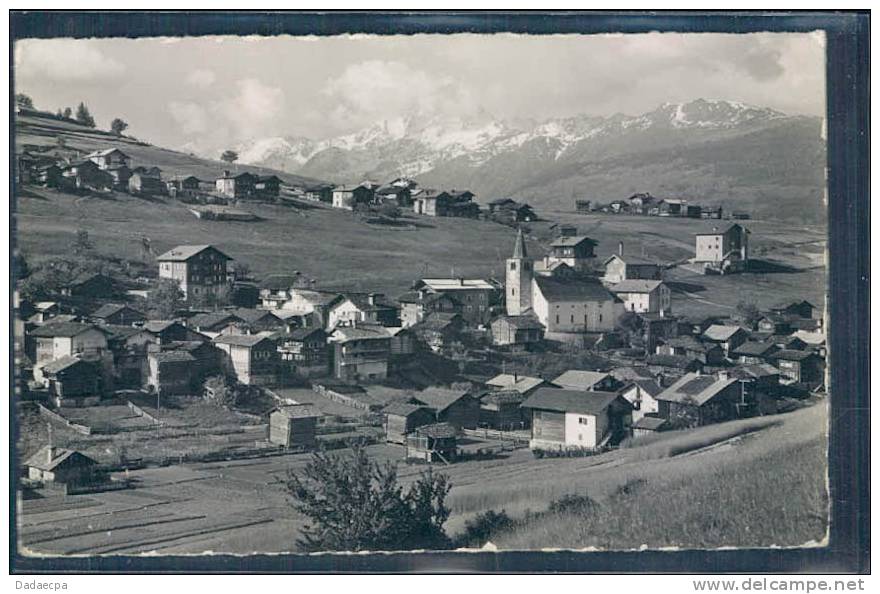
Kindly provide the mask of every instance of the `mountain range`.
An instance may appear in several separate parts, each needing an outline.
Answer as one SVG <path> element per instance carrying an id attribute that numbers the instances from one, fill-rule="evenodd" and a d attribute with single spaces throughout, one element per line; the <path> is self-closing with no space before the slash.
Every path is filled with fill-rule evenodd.
<path id="1" fill-rule="evenodd" d="M 411 114 L 379 123 L 354 133 L 325 140 L 288 136 L 254 139 L 237 148 L 242 162 L 340 183 L 360 182 L 366 179 L 384 182 L 400 176 L 415 177 L 423 187 L 470 189 L 484 202 L 504 196 L 527 201 L 539 209 L 571 210 L 575 198 L 607 202 L 639 192 L 649 192 L 658 197 L 685 198 L 695 203 L 753 212 L 754 216 L 824 222 L 825 150 L 821 118 L 785 114 L 773 109 L 734 102 L 698 99 L 687 103 L 667 103 L 639 116 L 617 114 L 607 117 L 582 115 L 544 120 L 500 120 L 482 112 L 471 118 L 433 116 Z"/>

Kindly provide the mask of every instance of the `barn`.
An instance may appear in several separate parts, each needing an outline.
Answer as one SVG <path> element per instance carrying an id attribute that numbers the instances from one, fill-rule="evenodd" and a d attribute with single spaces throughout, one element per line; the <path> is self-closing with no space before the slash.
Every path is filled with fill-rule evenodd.
<path id="1" fill-rule="evenodd" d="M 25 462 L 28 472 L 28 478 L 46 483 L 63 484 L 82 484 L 91 482 L 94 478 L 97 465 L 97 461 L 76 451 L 46 445 L 41 448 Z"/>
<path id="2" fill-rule="evenodd" d="M 456 428 L 447 423 L 437 423 L 420 427 L 407 437 L 406 444 L 406 455 L 407 459 L 423 460 L 427 462 L 441 461 L 449 463 L 457 456 Z"/>
<path id="3" fill-rule="evenodd" d="M 384 418 L 386 437 L 386 442 L 402 444 L 406 444 L 406 436 L 421 426 L 432 424 L 435 419 L 435 412 L 430 408 L 425 406 L 402 402 L 394 402 L 385 407 L 382 411 Z"/>
<path id="4" fill-rule="evenodd" d="M 308 404 L 281 405 L 270 414 L 269 423 L 269 436 L 269 442 L 287 447 L 314 447 L 316 443 L 316 426 L 320 413 L 312 406 Z"/>

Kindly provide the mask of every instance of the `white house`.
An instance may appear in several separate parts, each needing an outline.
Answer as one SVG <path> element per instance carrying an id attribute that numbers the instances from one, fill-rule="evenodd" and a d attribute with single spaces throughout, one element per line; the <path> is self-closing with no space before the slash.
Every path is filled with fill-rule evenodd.
<path id="1" fill-rule="evenodd" d="M 608 287 L 622 302 L 626 311 L 641 313 L 669 313 L 671 309 L 671 293 L 667 285 L 659 280 L 626 279 Z"/>
<path id="2" fill-rule="evenodd" d="M 620 395 L 632 405 L 632 419 L 634 423 L 638 421 L 643 417 L 647 415 L 655 416 L 659 414 L 659 406 L 658 402 L 654 397 L 664 390 L 656 381 L 647 379 L 639 379 L 633 381 L 620 391 Z"/>
<path id="3" fill-rule="evenodd" d="M 628 435 L 631 422 L 631 404 L 615 392 L 586 392 L 549 388 L 539 388 L 521 405 L 532 413 L 532 433 L 529 448 L 547 450 L 570 449 L 595 449 L 620 440 Z"/>

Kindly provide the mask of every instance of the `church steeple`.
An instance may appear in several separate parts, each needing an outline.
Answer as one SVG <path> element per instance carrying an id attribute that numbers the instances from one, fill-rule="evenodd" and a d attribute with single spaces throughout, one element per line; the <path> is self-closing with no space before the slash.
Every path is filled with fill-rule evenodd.
<path id="1" fill-rule="evenodd" d="M 508 315 L 515 316 L 522 315 L 532 308 L 532 287 L 533 271 L 532 262 L 528 258 L 523 232 L 520 228 L 517 235 L 512 257 L 506 260 L 506 310 Z"/>
<path id="2" fill-rule="evenodd" d="M 527 258 L 527 252 L 523 233 L 521 227 L 518 232 L 515 244 L 512 259 L 523 259 Z"/>

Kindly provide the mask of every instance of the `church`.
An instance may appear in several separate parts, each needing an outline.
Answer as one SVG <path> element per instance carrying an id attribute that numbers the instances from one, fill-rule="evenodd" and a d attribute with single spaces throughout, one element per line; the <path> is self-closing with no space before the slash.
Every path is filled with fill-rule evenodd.
<path id="1" fill-rule="evenodd" d="M 542 260 L 534 261 L 528 257 L 524 237 L 520 229 L 517 236 L 512 257 L 506 260 L 506 312 L 509 317 L 532 316 L 545 328 L 545 338 L 567 342 L 576 341 L 584 333 L 599 333 L 613 331 L 624 310 L 624 303 L 603 285 L 600 279 L 590 273 L 593 267 L 595 241 L 582 236 L 561 238 L 552 244 L 550 252 Z"/>

